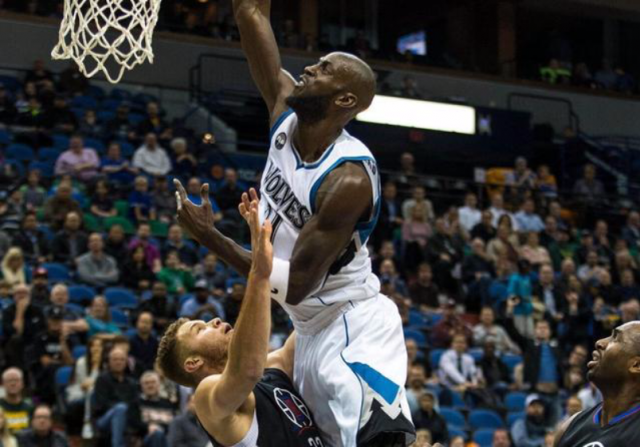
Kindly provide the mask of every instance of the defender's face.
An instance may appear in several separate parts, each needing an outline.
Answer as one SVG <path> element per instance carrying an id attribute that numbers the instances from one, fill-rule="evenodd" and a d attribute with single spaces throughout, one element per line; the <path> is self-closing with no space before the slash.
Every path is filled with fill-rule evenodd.
<path id="1" fill-rule="evenodd" d="M 629 363 L 632 358 L 636 356 L 637 349 L 634 345 L 636 341 L 635 333 L 640 330 L 640 322 L 631 322 L 614 329 L 611 336 L 600 340 L 596 344 L 596 348 L 593 352 L 593 358 L 587 365 L 588 371 L 587 378 L 598 386 L 603 383 L 610 383 L 614 381 L 624 381 L 627 377 L 629 373 Z"/>
<path id="2" fill-rule="evenodd" d="M 182 325 L 178 331 L 177 336 L 181 343 L 185 343 L 191 352 L 203 357 L 208 364 L 215 365 L 219 363 L 221 359 L 226 358 L 226 354 L 234 332 L 232 326 L 218 318 L 215 318 L 206 323 L 201 320 L 193 320 Z"/>

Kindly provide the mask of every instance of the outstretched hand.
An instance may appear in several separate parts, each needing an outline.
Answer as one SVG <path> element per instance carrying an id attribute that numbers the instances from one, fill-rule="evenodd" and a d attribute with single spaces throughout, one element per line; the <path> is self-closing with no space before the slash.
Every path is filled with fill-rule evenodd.
<path id="1" fill-rule="evenodd" d="M 249 192 L 243 193 L 241 197 L 241 202 L 238 207 L 240 213 L 243 218 L 249 223 L 250 215 L 251 203 L 255 201 L 259 206 L 259 200 L 257 192 L 254 188 L 250 188 Z"/>
<path id="2" fill-rule="evenodd" d="M 201 199 L 201 205 L 196 205 L 189 199 L 183 186 L 179 180 L 174 179 L 174 184 L 176 188 L 175 194 L 177 203 L 177 221 L 183 229 L 202 245 L 204 245 L 204 239 L 207 234 L 214 229 L 214 216 L 209 196 L 209 183 L 203 184 L 200 191 Z"/>
<path id="3" fill-rule="evenodd" d="M 249 202 L 247 194 L 243 194 L 242 202 L 239 206 L 239 210 L 241 214 L 247 221 L 249 225 L 251 233 L 252 255 L 252 273 L 261 278 L 268 279 L 271 275 L 273 260 L 273 249 L 271 241 L 272 228 L 271 223 L 268 219 L 261 226 L 259 219 L 259 204 L 255 190 L 250 191 L 252 198 L 251 202 Z"/>

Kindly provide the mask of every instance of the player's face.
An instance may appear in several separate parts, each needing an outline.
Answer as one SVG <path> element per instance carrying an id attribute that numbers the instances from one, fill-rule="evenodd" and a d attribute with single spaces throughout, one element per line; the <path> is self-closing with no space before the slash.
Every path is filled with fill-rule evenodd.
<path id="1" fill-rule="evenodd" d="M 593 359 L 587 364 L 588 372 L 587 378 L 599 387 L 608 383 L 623 383 L 628 376 L 630 364 L 628 362 L 636 356 L 637 349 L 635 345 L 636 338 L 635 335 L 640 329 L 640 322 L 631 322 L 614 329 L 611 336 L 600 340 L 596 344 L 596 348 L 593 352 Z"/>
<path id="2" fill-rule="evenodd" d="M 206 323 L 201 320 L 196 320 L 188 322 L 182 325 L 178 332 L 178 338 L 187 345 L 190 351 L 204 358 L 206 363 L 210 366 L 218 366 L 222 360 L 226 361 L 227 351 L 233 335 L 233 330 L 231 325 L 223 322 L 218 317 Z"/>

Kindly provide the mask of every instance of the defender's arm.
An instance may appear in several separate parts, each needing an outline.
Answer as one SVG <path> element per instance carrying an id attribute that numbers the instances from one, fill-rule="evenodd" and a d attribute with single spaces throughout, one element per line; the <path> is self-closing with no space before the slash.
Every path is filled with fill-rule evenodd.
<path id="1" fill-rule="evenodd" d="M 286 110 L 285 99 L 293 90 L 295 83 L 290 74 L 282 69 L 281 58 L 270 20 L 271 0 L 233 0 L 233 6 L 235 18 L 241 37 L 241 45 L 249 63 L 251 74 L 267 105 L 271 118 L 272 124 L 282 112 Z"/>

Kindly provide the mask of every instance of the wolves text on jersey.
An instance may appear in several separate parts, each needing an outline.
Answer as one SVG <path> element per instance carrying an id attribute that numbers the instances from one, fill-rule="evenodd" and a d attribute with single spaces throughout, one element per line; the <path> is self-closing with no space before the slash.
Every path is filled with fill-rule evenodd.
<path id="1" fill-rule="evenodd" d="M 269 165 L 263 184 L 263 192 L 268 195 L 272 202 L 278 206 L 278 210 L 282 210 L 282 214 L 298 229 L 302 229 L 304 225 L 311 217 L 311 212 L 296 198 L 292 189 L 283 178 L 281 169 L 276 167 L 273 162 L 269 161 Z"/>

